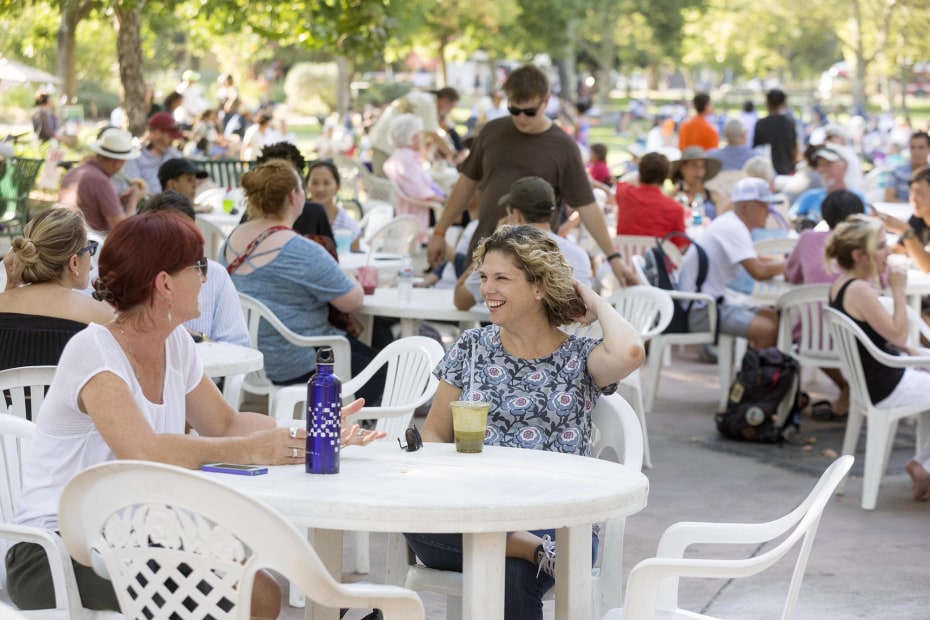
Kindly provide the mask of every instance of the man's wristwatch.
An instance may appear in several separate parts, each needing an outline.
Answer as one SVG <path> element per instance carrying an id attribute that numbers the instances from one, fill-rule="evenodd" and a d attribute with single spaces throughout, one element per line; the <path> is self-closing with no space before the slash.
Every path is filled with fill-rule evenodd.
<path id="1" fill-rule="evenodd" d="M 909 227 L 904 233 L 902 233 L 899 239 L 903 242 L 917 237 L 917 234 L 913 228 Z"/>
<path id="2" fill-rule="evenodd" d="M 606 261 L 609 262 L 613 261 L 615 259 L 622 259 L 622 254 L 618 252 L 613 253 L 606 256 Z"/>

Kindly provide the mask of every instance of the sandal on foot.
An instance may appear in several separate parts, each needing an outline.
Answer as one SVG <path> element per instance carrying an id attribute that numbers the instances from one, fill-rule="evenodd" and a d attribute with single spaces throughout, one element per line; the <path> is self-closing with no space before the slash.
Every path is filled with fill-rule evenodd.
<path id="1" fill-rule="evenodd" d="M 811 417 L 816 420 L 821 421 L 839 421 L 846 420 L 849 414 L 843 415 L 836 414 L 832 410 L 832 404 L 826 400 L 821 400 L 811 404 Z"/>

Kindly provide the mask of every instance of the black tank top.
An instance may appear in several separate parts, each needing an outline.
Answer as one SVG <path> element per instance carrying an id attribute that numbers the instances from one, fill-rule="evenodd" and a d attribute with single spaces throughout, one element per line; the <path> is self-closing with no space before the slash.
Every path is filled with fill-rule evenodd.
<path id="1" fill-rule="evenodd" d="M 872 356 L 861 343 L 857 343 L 869 395 L 873 404 L 878 403 L 888 397 L 897 386 L 904 374 L 904 369 L 893 368 L 883 365 Z M 844 309 L 844 300 L 846 289 L 855 280 L 851 279 L 842 285 L 838 291 L 835 299 L 830 302 L 830 307 L 840 311 L 854 321 L 874 344 L 882 351 L 895 356 L 899 355 L 897 349 L 887 343 L 886 339 L 877 333 L 867 322 L 856 320 Z"/>

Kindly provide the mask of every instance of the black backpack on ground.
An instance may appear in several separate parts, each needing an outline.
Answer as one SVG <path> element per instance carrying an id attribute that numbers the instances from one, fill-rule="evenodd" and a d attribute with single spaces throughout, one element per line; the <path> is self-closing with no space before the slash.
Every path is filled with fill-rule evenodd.
<path id="1" fill-rule="evenodd" d="M 705 250 L 693 240 L 683 233 L 673 231 L 660 240 L 657 238 L 656 245 L 645 253 L 644 258 L 646 276 L 651 285 L 665 290 L 678 291 L 678 283 L 675 274 L 675 267 L 663 249 L 663 244 L 671 239 L 679 238 L 688 240 L 697 253 L 698 261 L 698 271 L 694 289 L 699 293 L 706 279 L 708 270 L 708 260 Z M 687 317 L 693 302 L 680 302 L 674 299 L 674 315 L 664 333 L 687 333 L 689 330 Z"/>
<path id="2" fill-rule="evenodd" d="M 800 391 L 799 365 L 797 360 L 773 347 L 760 350 L 749 348 L 742 361 L 742 366 L 731 386 L 725 411 L 715 415 L 717 429 L 721 435 L 730 439 L 763 443 L 780 443 L 799 430 L 800 409 L 798 402 Z M 776 427 L 777 421 L 776 416 L 779 405 L 787 399 L 792 403 L 792 409 L 782 424 Z"/>

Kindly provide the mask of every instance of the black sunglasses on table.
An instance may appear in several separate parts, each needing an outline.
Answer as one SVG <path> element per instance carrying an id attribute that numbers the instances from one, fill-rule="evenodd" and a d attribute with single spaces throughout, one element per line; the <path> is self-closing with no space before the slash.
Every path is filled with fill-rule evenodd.
<path id="1" fill-rule="evenodd" d="M 415 424 L 410 428 L 406 429 L 405 436 L 407 443 L 406 445 L 402 444 L 400 438 L 396 438 L 401 449 L 410 452 L 414 452 L 423 447 L 423 443 L 422 438 Z"/>

